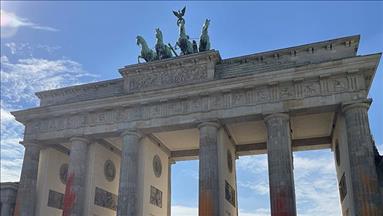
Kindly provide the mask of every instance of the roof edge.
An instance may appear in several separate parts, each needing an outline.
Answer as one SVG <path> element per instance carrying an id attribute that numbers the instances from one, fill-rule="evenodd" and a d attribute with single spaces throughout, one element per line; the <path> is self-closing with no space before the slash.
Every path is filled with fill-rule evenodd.
<path id="1" fill-rule="evenodd" d="M 324 46 L 332 44 L 339 44 L 343 43 L 347 41 L 355 41 L 356 47 L 358 48 L 360 40 L 360 34 L 356 34 L 358 35 L 354 35 L 348 36 L 332 39 L 314 42 L 312 43 L 299 45 L 290 47 L 282 48 L 283 49 L 270 50 L 253 54 L 246 55 L 235 57 L 224 59 L 223 58 L 222 63 L 229 62 L 242 59 L 245 58 L 251 58 L 259 56 L 271 55 L 272 54 L 290 51 L 295 50 L 301 50 L 306 49 L 312 47 L 316 48 L 314 47 Z M 357 51 L 357 49 L 356 49 L 354 54 L 356 55 Z"/>

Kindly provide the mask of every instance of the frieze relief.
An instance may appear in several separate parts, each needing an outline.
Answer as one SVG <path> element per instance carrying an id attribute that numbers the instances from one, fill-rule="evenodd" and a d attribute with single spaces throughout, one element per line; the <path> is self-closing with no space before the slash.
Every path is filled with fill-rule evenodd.
<path id="1" fill-rule="evenodd" d="M 294 90 L 294 85 L 289 84 L 279 85 L 279 90 L 278 94 L 280 98 L 280 99 L 284 100 L 285 99 L 292 99 L 296 97 L 296 92 Z"/>
<path id="2" fill-rule="evenodd" d="M 320 86 L 319 82 L 316 82 L 313 81 L 305 83 L 302 86 L 302 97 L 307 97 L 314 96 L 320 94 Z"/>
<path id="3" fill-rule="evenodd" d="M 142 104 L 136 106 L 124 107 L 119 107 L 115 109 L 105 110 L 85 113 L 81 113 L 74 115 L 57 117 L 30 122 L 27 126 L 26 134 L 34 133 L 74 129 L 97 125 L 110 124 L 166 117 L 177 115 L 182 115 L 191 113 L 204 112 L 221 109 L 227 109 L 247 105 L 255 105 L 280 101 L 332 94 L 337 93 L 355 91 L 364 89 L 364 85 L 359 85 L 360 81 L 354 80 L 362 78 L 349 78 L 345 76 L 333 78 L 325 77 L 315 80 L 308 80 L 259 86 L 252 88 L 241 89 L 223 92 L 219 92 L 208 95 L 198 95 L 186 98 L 180 98 L 164 101 L 158 101 L 154 103 Z"/>
<path id="4" fill-rule="evenodd" d="M 133 75 L 127 77 L 128 92 L 135 92 L 145 90 L 149 90 L 162 88 L 167 87 L 177 86 L 181 84 L 187 84 L 204 81 L 208 79 L 208 66 L 205 64 L 201 65 L 193 65 L 174 68 L 168 70 L 160 71 L 154 71 L 151 73 L 146 73 L 140 74 L 140 73 Z"/>

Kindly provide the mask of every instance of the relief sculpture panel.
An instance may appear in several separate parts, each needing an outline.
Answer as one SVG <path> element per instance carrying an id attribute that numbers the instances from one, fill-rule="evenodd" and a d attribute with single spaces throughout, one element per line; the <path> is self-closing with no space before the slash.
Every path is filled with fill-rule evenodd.
<path id="1" fill-rule="evenodd" d="M 98 187 L 96 187 L 95 191 L 95 195 L 94 204 L 102 207 L 110 209 L 116 211 L 117 209 L 117 195 L 105 190 Z"/>
<path id="2" fill-rule="evenodd" d="M 226 181 L 225 182 L 225 198 L 231 205 L 235 207 L 236 205 L 236 193 L 233 187 Z"/>
<path id="3" fill-rule="evenodd" d="M 181 84 L 188 84 L 206 80 L 208 77 L 208 70 L 207 65 L 192 65 L 185 67 L 180 67 L 157 71 L 153 71 L 149 73 L 138 74 L 132 75 L 127 77 L 128 81 L 128 92 L 133 92 L 145 90 L 149 90 L 162 88 L 167 87 L 177 86 Z"/>
<path id="4" fill-rule="evenodd" d="M 63 206 L 64 194 L 53 190 L 49 190 L 48 199 L 48 204 L 47 202 L 48 207 L 50 207 L 58 209 L 63 209 Z"/>
<path id="5" fill-rule="evenodd" d="M 150 195 L 150 203 L 160 208 L 162 208 L 162 191 L 153 186 L 151 186 Z"/>

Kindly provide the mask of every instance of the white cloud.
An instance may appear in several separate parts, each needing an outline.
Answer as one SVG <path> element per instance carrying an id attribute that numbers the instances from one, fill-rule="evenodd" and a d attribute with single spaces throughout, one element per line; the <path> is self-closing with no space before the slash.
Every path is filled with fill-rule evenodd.
<path id="1" fill-rule="evenodd" d="M 10 55 L 17 55 L 17 57 L 33 57 L 36 51 L 43 51 L 44 54 L 48 54 L 49 55 L 54 53 L 62 47 L 58 46 L 52 46 L 44 44 L 32 44 L 25 42 L 26 43 L 22 43 L 8 42 L 10 43 L 5 43 L 5 47 L 9 48 L 8 49 L 3 51 L 5 52 L 9 50 Z"/>
<path id="2" fill-rule="evenodd" d="M 258 194 L 262 195 L 266 195 L 269 194 L 269 186 L 267 181 L 255 181 L 251 182 L 247 181 L 248 182 L 237 182 L 237 183 L 239 187 L 243 187 L 254 191 Z"/>
<path id="3" fill-rule="evenodd" d="M 9 160 L 1 160 L 1 182 L 15 182 L 19 181 L 22 164 L 22 158 L 15 158 L 17 159 Z"/>
<path id="4" fill-rule="evenodd" d="M 1 149 L 0 155 L 1 159 L 1 178 L 0 178 L 2 182 L 7 181 L 18 181 L 20 173 L 22 163 L 23 151 L 23 147 L 18 143 L 21 139 L 21 135 L 23 127 L 20 123 L 16 122 L 14 118 L 9 111 L 2 107 L 1 108 L 1 141 L 0 145 Z"/>
<path id="5" fill-rule="evenodd" d="M 172 205 L 171 213 L 172 215 L 181 216 L 197 216 L 198 214 L 198 208 L 194 207 L 189 207 L 177 205 L 173 206 Z"/>
<path id="6" fill-rule="evenodd" d="M 268 168 L 268 165 L 267 156 L 265 153 L 264 155 L 250 156 L 248 156 L 240 157 L 240 160 L 237 160 L 237 164 L 236 165 L 238 169 L 241 169 L 251 173 L 256 174 L 267 172 Z"/>
<path id="7" fill-rule="evenodd" d="M 254 212 L 248 212 L 240 210 L 239 211 L 239 216 L 270 216 L 271 214 L 270 210 L 268 209 L 263 208 L 259 208 L 259 209 L 254 210 Z"/>
<path id="8" fill-rule="evenodd" d="M 20 59 L 16 62 L 12 62 L 5 56 L 1 56 L 1 84 L 2 103 L 13 105 L 9 108 L 15 108 L 27 105 L 37 105 L 37 99 L 34 93 L 39 91 L 57 88 L 80 83 L 80 78 L 89 77 L 93 76 L 85 72 L 80 64 L 74 61 L 67 59 L 51 60 L 39 58 L 32 58 Z"/>
<path id="9" fill-rule="evenodd" d="M 8 111 L 2 108 L 1 109 L 1 122 L 2 126 L 9 122 L 14 120 L 14 116 Z"/>
<path id="10" fill-rule="evenodd" d="M 25 18 L 20 17 L 13 13 L 5 11 L 6 10 L 0 10 L 1 14 L 1 22 L 0 27 L 1 25 L 1 37 L 10 37 L 14 35 L 20 27 L 26 27 L 39 30 L 50 31 L 56 32 L 58 29 L 46 26 L 43 26 L 32 22 Z"/>
<path id="11" fill-rule="evenodd" d="M 27 52 L 31 53 L 31 48 L 29 44 L 30 43 L 21 43 L 9 42 L 11 43 L 6 43 L 5 46 L 10 50 L 12 55 L 14 55 L 20 52 L 21 50 L 23 53 Z"/>
<path id="12" fill-rule="evenodd" d="M 190 207 L 179 205 L 173 205 L 171 211 L 171 215 L 180 216 L 197 216 L 198 214 L 198 208 L 196 207 Z M 270 215 L 270 211 L 269 209 L 265 209 L 262 208 L 254 210 L 254 212 L 247 212 L 240 209 L 238 213 L 239 215 L 240 216 L 268 216 Z"/>

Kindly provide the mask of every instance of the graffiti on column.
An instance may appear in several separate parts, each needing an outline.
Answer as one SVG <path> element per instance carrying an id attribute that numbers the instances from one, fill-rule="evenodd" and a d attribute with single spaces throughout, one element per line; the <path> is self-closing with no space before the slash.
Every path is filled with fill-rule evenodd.
<path id="1" fill-rule="evenodd" d="M 75 192 L 72 189 L 74 177 L 74 173 L 72 172 L 67 179 L 64 199 L 63 208 L 63 212 L 62 216 L 69 216 L 73 207 L 76 196 Z"/>

